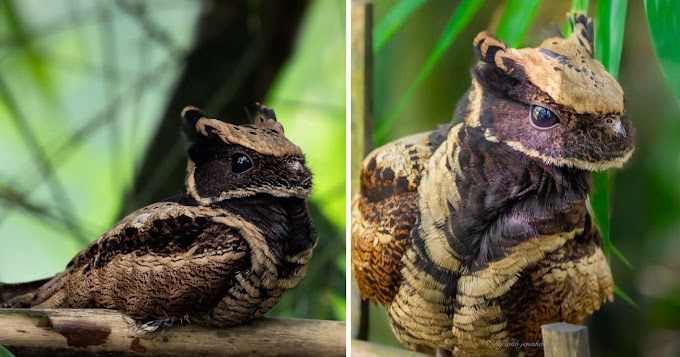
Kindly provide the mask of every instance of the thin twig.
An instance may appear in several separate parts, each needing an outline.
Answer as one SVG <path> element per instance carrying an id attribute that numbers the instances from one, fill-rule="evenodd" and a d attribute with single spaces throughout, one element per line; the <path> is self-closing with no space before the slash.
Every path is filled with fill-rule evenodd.
<path id="1" fill-rule="evenodd" d="M 38 217 L 42 218 L 41 222 L 58 228 L 65 229 L 70 231 L 74 229 L 81 229 L 87 236 L 94 237 L 97 233 L 92 230 L 80 227 L 69 226 L 70 222 L 64 220 L 60 217 L 56 215 L 47 207 L 30 202 L 24 194 L 4 185 L 0 184 L 0 201 L 4 201 L 5 205 L 23 210 Z M 86 227 L 92 227 L 95 225 L 86 225 Z"/>
<path id="2" fill-rule="evenodd" d="M 124 13 L 134 18 L 141 29 L 149 38 L 160 45 L 168 51 L 170 56 L 183 57 L 186 55 L 184 49 L 177 45 L 169 34 L 151 18 L 149 17 L 147 12 L 143 10 L 144 3 L 132 4 L 124 0 L 117 0 L 115 3 Z"/>
<path id="3" fill-rule="evenodd" d="M 104 98 L 113 98 L 120 83 L 118 56 L 116 31 L 113 18 L 108 3 L 100 6 L 100 9 L 98 26 L 100 30 L 101 41 L 102 61 L 104 65 L 102 69 L 105 74 L 111 79 L 105 82 L 103 90 Z M 120 129 L 120 108 L 114 105 L 108 113 L 109 130 L 110 164 L 111 184 L 123 183 L 124 177 L 123 171 L 124 161 L 119 153 L 123 153 Z"/>
<path id="4" fill-rule="evenodd" d="M 16 127 L 18 128 L 23 140 L 32 154 L 34 159 L 38 166 L 41 179 L 46 182 L 53 200 L 54 200 L 62 218 L 67 224 L 71 233 L 77 241 L 83 245 L 89 244 L 89 239 L 78 226 L 73 203 L 71 201 L 65 188 L 62 184 L 45 150 L 40 144 L 36 135 L 28 123 L 13 94 L 0 75 L 0 95 L 5 101 L 11 113 L 10 117 Z"/>
<path id="5" fill-rule="evenodd" d="M 81 145 L 94 132 L 104 126 L 107 122 L 107 113 L 114 107 L 120 106 L 123 102 L 135 96 L 134 88 L 139 87 L 143 87 L 158 83 L 157 78 L 167 73 L 169 68 L 176 63 L 177 59 L 171 58 L 153 70 L 139 77 L 135 83 L 116 97 L 112 99 L 106 107 L 101 111 L 90 118 L 86 122 L 83 126 L 76 130 L 60 145 L 53 145 L 55 148 L 47 158 L 49 162 L 53 163 L 54 170 L 69 157 L 79 145 Z M 22 173 L 22 180 L 25 184 L 26 189 L 20 192 L 21 195 L 28 196 L 37 187 L 39 182 L 31 182 L 29 178 L 25 177 L 26 170 L 20 170 Z M 0 225 L 4 223 L 6 214 L 0 214 Z"/>

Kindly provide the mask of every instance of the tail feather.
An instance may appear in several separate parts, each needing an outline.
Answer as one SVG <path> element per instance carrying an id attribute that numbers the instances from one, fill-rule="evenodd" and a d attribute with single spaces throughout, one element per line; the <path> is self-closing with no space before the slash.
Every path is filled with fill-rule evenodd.
<path id="1" fill-rule="evenodd" d="M 9 305 L 9 301 L 18 296 L 24 295 L 33 292 L 39 288 L 52 279 L 53 278 L 46 278 L 44 279 L 22 283 L 13 283 L 9 284 L 5 283 L 0 283 L 0 306 Z"/>

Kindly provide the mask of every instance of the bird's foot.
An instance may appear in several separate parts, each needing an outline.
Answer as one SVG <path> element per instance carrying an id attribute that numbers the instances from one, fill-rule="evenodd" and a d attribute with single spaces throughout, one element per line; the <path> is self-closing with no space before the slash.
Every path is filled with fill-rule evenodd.
<path id="1" fill-rule="evenodd" d="M 147 323 L 137 323 L 137 329 L 148 332 L 152 332 L 156 330 L 161 327 L 171 327 L 175 319 L 171 317 L 167 317 L 163 318 L 146 322 Z"/>
<path id="2" fill-rule="evenodd" d="M 191 324 L 189 317 L 189 314 L 184 315 L 180 320 L 179 320 L 181 324 L 184 324 L 186 322 L 187 324 Z"/>

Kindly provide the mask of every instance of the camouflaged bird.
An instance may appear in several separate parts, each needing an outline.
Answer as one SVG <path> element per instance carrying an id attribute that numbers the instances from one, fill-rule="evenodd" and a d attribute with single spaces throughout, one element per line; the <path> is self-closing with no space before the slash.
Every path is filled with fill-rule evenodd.
<path id="1" fill-rule="evenodd" d="M 457 107 L 454 123 L 443 125 L 433 131 L 405 137 L 378 148 L 366 157 L 360 175 L 361 186 L 352 207 L 352 263 L 362 297 L 386 306 L 395 336 L 410 349 L 451 353 L 456 356 L 490 356 L 517 353 L 512 343 L 541 341 L 540 325 L 561 321 L 579 325 L 604 302 L 612 300 L 612 275 L 601 248 L 600 236 L 587 209 L 591 172 L 621 167 L 633 154 L 633 127 L 625 115 L 623 89 L 593 56 L 593 20 L 579 13 L 571 18 L 573 32 L 568 38 L 550 37 L 536 48 L 512 49 L 485 31 L 473 39 L 477 62 L 472 71 L 472 85 Z M 542 354 L 542 346 L 523 348 L 526 354 Z"/>
<path id="2" fill-rule="evenodd" d="M 107 308 L 120 310 L 137 320 L 142 328 L 151 330 L 180 318 L 204 325 L 226 326 L 242 323 L 263 315 L 277 303 L 285 291 L 295 286 L 305 274 L 316 240 L 304 200 L 310 195 L 312 177 L 300 148 L 288 140 L 272 109 L 260 105 L 254 124 L 239 126 L 208 118 L 198 108 L 186 107 L 182 113 L 184 131 L 190 142 L 184 193 L 132 213 L 74 257 L 63 272 L 43 281 L 0 286 L 0 303 L 4 301 L 6 307 L 71 308 Z"/>

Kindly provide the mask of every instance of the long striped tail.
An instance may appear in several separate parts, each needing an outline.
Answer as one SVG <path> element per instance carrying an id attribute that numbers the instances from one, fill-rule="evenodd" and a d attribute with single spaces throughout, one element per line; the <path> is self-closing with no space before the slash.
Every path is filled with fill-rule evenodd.
<path id="1" fill-rule="evenodd" d="M 14 306 L 15 304 L 9 300 L 21 300 L 19 299 L 14 299 L 20 296 L 32 293 L 39 288 L 52 279 L 52 277 L 44 279 L 22 283 L 13 283 L 9 284 L 5 283 L 0 283 L 0 307 L 24 307 L 22 306 Z"/>

